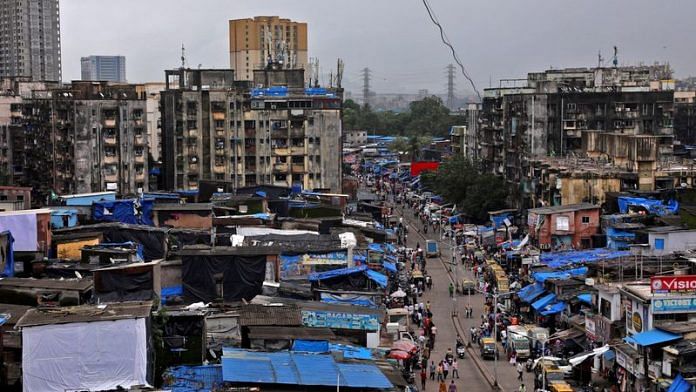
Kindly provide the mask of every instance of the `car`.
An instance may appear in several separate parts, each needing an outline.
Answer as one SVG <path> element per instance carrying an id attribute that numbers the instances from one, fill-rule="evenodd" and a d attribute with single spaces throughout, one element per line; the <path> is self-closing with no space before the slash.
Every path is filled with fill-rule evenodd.
<path id="1" fill-rule="evenodd" d="M 466 279 L 461 280 L 460 291 L 463 294 L 475 294 L 476 292 L 476 284 L 474 281 Z"/>
<path id="2" fill-rule="evenodd" d="M 480 352 L 482 359 L 497 359 L 499 356 L 497 345 L 493 338 L 481 338 Z"/>

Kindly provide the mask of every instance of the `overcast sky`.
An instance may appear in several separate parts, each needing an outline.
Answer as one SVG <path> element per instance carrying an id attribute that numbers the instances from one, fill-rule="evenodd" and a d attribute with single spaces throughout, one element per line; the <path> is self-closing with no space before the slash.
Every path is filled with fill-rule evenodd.
<path id="1" fill-rule="evenodd" d="M 436 27 L 430 21 L 421 0 L 205 0 L 191 1 L 169 0 L 62 0 L 61 5 L 62 57 L 64 80 L 80 79 L 80 57 L 95 54 L 127 56 L 127 76 L 130 82 L 163 81 L 164 69 L 179 66 L 181 43 L 185 45 L 188 66 L 210 68 L 229 67 L 228 20 L 263 15 L 276 15 L 308 23 L 310 57 L 319 57 L 322 74 L 328 74 L 339 56 L 345 61 L 344 87 L 357 92 L 361 89 L 360 69 L 368 66 L 373 72 L 372 90 L 378 93 L 391 92 L 406 93 L 428 88 L 433 94 L 445 92 L 445 66 L 452 62 L 450 52 L 441 44 Z M 464 63 L 480 89 L 497 84 L 497 79 L 525 77 L 527 72 L 569 66 L 596 66 L 599 49 L 609 66 L 614 45 L 618 46 L 620 64 L 651 63 L 655 61 L 670 61 L 678 77 L 696 75 L 696 50 L 694 46 L 696 1 L 690 0 L 659 1 L 649 0 L 429 0 Z M 471 90 L 459 73 L 456 81 L 458 96 Z"/>

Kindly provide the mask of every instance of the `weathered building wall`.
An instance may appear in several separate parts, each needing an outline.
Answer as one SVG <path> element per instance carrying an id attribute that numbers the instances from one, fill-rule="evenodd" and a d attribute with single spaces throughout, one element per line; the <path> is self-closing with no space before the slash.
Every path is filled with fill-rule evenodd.
<path id="1" fill-rule="evenodd" d="M 621 180 L 618 178 L 587 178 L 561 177 L 561 199 L 562 205 L 582 203 L 587 202 L 600 205 L 606 201 L 606 193 L 611 192 L 619 192 L 621 189 Z"/>

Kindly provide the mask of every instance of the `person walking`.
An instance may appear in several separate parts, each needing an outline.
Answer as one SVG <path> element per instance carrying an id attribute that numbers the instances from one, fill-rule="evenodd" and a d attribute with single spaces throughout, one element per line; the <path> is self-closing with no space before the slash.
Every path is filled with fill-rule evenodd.
<path id="1" fill-rule="evenodd" d="M 448 288 L 450 298 L 453 298 L 454 296 L 454 285 L 450 281 Z"/>
<path id="2" fill-rule="evenodd" d="M 517 363 L 516 368 L 518 375 L 517 380 L 519 381 L 523 381 L 523 373 L 524 369 L 522 363 L 520 362 L 521 363 Z"/>
<path id="3" fill-rule="evenodd" d="M 444 381 L 440 381 L 438 389 L 438 392 L 448 392 L 447 389 L 447 387 Z"/>
<path id="4" fill-rule="evenodd" d="M 453 379 L 449 385 L 448 392 L 457 392 L 457 387 Z"/>
<path id="5" fill-rule="evenodd" d="M 444 362 L 443 360 L 443 379 L 446 380 L 448 376 L 449 372 L 449 365 L 446 359 Z"/>
<path id="6" fill-rule="evenodd" d="M 435 380 L 436 372 L 436 366 L 434 362 L 435 361 L 431 361 L 430 368 L 430 380 Z"/>
<path id="7" fill-rule="evenodd" d="M 422 390 L 425 391 L 426 387 L 427 376 L 425 367 L 423 367 L 420 374 Z"/>
<path id="8" fill-rule="evenodd" d="M 459 379 L 458 368 L 458 363 L 456 358 L 454 358 L 451 368 L 452 370 L 452 379 L 456 378 Z"/>
<path id="9" fill-rule="evenodd" d="M 438 364 L 437 369 L 437 380 L 440 382 L 444 381 L 443 380 L 443 365 L 442 361 Z"/>
<path id="10" fill-rule="evenodd" d="M 518 390 L 518 392 L 526 392 L 526 388 L 524 383 L 520 384 L 520 386 Z"/>
<path id="11" fill-rule="evenodd" d="M 431 321 L 430 336 L 430 346 L 431 350 L 434 348 L 435 340 L 437 333 L 437 328 Z"/>

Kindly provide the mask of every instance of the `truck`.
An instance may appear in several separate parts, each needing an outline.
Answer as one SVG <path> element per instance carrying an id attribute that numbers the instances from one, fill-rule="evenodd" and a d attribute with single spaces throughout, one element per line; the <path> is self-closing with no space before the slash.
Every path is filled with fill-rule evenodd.
<path id="1" fill-rule="evenodd" d="M 410 322 L 410 318 L 406 309 L 402 308 L 393 308 L 387 310 L 387 321 L 386 328 L 387 334 L 392 336 L 393 341 L 403 339 L 407 339 L 416 342 L 415 338 L 413 336 Z"/>
<path id="2" fill-rule="evenodd" d="M 524 326 L 516 325 L 507 326 L 507 339 L 506 352 L 509 353 L 516 352 L 518 359 L 527 359 L 531 357 L 530 343 L 527 330 Z"/>
<path id="3" fill-rule="evenodd" d="M 439 257 L 440 255 L 439 246 L 436 240 L 427 240 L 426 243 L 426 257 Z"/>

